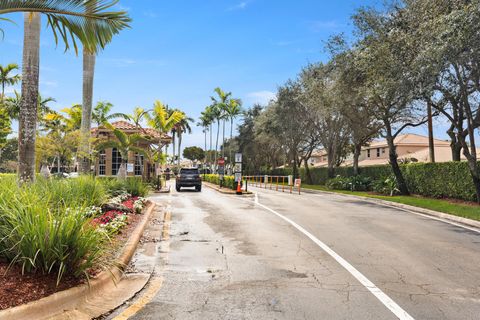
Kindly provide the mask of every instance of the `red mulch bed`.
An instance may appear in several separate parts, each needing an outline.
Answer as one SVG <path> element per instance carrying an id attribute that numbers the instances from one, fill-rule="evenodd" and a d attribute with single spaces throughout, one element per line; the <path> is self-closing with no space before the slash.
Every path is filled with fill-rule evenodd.
<path id="1" fill-rule="evenodd" d="M 21 267 L 17 266 L 13 266 L 8 270 L 8 263 L 0 260 L 0 310 L 2 310 L 13 307 L 43 298 L 57 292 L 65 290 L 86 282 L 85 278 L 75 278 L 72 276 L 64 275 L 58 287 L 56 285 L 57 280 L 56 275 L 30 274 L 22 275 Z M 124 228 L 114 239 L 113 249 L 111 253 L 113 259 L 116 252 L 128 239 L 129 235 L 136 227 L 143 217 L 143 215 L 131 214 L 129 217 L 129 225 Z M 100 270 L 92 270 L 91 274 L 96 274 Z"/>
<path id="2" fill-rule="evenodd" d="M 82 283 L 83 280 L 65 276 L 57 288 L 56 283 L 56 275 L 28 274 L 22 275 L 21 267 L 13 266 L 7 271 L 8 267 L 8 263 L 0 262 L 0 279 L 1 283 L 0 292 L 0 310 L 1 310 L 27 303 L 45 297 L 54 293 L 60 291 L 70 288 Z"/>

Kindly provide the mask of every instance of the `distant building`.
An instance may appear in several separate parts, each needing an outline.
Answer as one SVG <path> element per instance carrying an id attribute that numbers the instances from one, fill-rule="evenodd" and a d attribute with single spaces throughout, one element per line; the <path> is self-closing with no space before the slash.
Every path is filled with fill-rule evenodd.
<path id="1" fill-rule="evenodd" d="M 113 127 L 122 131 L 128 134 L 135 134 L 135 133 L 147 136 L 149 140 L 146 139 L 138 143 L 138 147 L 147 150 L 151 144 L 159 145 L 157 144 L 165 145 L 171 143 L 172 138 L 167 135 L 160 136 L 159 132 L 153 129 L 147 128 L 138 128 L 134 125 L 126 121 L 118 121 L 111 123 Z M 95 172 L 97 176 L 116 176 L 122 162 L 122 158 L 119 152 L 116 148 L 108 148 L 100 152 L 95 163 Z M 130 152 L 127 161 L 127 175 L 132 176 L 147 177 L 149 171 L 153 175 L 155 171 L 155 167 L 153 163 L 151 163 L 142 155 L 134 152 Z M 103 127 L 92 128 L 92 135 L 100 140 L 116 139 L 111 130 Z"/>
<path id="2" fill-rule="evenodd" d="M 429 146 L 428 137 L 415 134 L 398 135 L 394 142 L 399 160 L 410 160 L 416 162 L 429 162 Z M 359 166 L 364 166 L 383 165 L 389 163 L 389 150 L 386 139 L 373 141 L 369 146 L 363 147 L 359 159 Z M 445 162 L 452 161 L 452 156 L 449 141 L 434 139 L 435 158 L 436 162 Z M 328 163 L 327 153 L 323 148 L 312 155 L 310 162 L 314 167 L 326 167 Z M 353 161 L 353 156 L 350 154 L 341 166 L 351 166 Z"/>

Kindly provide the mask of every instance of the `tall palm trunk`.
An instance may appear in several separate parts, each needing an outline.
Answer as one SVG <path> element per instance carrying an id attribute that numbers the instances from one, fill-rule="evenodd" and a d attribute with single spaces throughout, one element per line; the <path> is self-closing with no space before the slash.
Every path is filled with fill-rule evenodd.
<path id="1" fill-rule="evenodd" d="M 41 19 L 39 13 L 24 13 L 24 43 L 23 54 L 22 85 L 21 89 L 22 93 L 21 105 L 19 117 L 19 140 L 18 163 L 18 176 L 20 183 L 27 182 L 35 180 L 35 148 L 37 119 L 39 76 L 39 63 L 40 35 Z"/>
<path id="2" fill-rule="evenodd" d="M 204 134 L 205 142 L 205 158 L 203 160 L 205 165 L 208 161 L 207 144 L 207 127 L 204 127 L 204 132 L 205 136 Z"/>
<path id="3" fill-rule="evenodd" d="M 172 155 L 172 164 L 175 164 L 175 154 L 176 156 L 175 147 L 176 140 L 175 137 L 175 131 L 173 131 L 172 136 L 172 146 L 173 150 Z"/>
<path id="4" fill-rule="evenodd" d="M 230 151 L 229 156 L 230 162 L 232 165 L 233 167 L 234 162 L 232 158 L 232 150 L 233 134 L 233 117 L 231 117 L 230 120 L 230 126 L 231 124 L 230 131 L 230 149 L 229 147 Z"/>
<path id="5" fill-rule="evenodd" d="M 96 56 L 84 49 L 83 58 L 83 87 L 82 108 L 81 131 L 80 144 L 79 149 L 80 157 L 79 172 L 82 174 L 88 174 L 90 171 L 90 143 L 91 127 L 92 115 L 93 93 L 94 75 Z"/>
<path id="6" fill-rule="evenodd" d="M 225 158 L 225 122 L 227 121 L 223 120 L 223 133 L 222 148 L 222 158 Z"/>
<path id="7" fill-rule="evenodd" d="M 179 168 L 180 166 L 180 158 L 181 152 L 182 136 L 182 132 L 180 129 L 178 132 L 178 157 L 177 162 Z"/>
<path id="8" fill-rule="evenodd" d="M 215 156 L 214 163 L 216 163 L 218 154 L 218 144 L 220 129 L 220 121 L 218 118 L 217 123 L 217 134 L 216 141 Z"/>
<path id="9" fill-rule="evenodd" d="M 213 126 L 214 125 L 210 124 L 210 131 L 209 129 L 210 133 L 210 146 L 209 151 L 213 150 L 212 149 L 212 140 Z"/>

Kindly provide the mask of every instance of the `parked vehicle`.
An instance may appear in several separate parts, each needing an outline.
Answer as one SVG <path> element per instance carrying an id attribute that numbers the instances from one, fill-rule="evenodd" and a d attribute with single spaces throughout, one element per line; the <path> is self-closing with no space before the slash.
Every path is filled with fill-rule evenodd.
<path id="1" fill-rule="evenodd" d="M 181 168 L 176 178 L 176 188 L 177 192 L 180 192 L 182 187 L 195 187 L 196 191 L 200 192 L 202 187 L 202 182 L 199 170 L 198 168 Z"/>

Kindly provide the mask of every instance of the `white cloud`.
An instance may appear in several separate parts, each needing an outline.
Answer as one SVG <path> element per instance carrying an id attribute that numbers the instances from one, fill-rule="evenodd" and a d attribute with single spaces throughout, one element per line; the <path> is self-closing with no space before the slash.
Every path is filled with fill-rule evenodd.
<path id="1" fill-rule="evenodd" d="M 270 91 L 264 90 L 265 91 L 260 91 L 248 93 L 247 96 L 247 100 L 252 104 L 256 104 L 267 105 L 271 100 L 275 100 L 276 99 L 276 95 L 275 93 Z"/>
<path id="2" fill-rule="evenodd" d="M 58 82 L 54 81 L 42 80 L 40 81 L 40 85 L 50 87 L 58 87 Z"/>
<path id="3" fill-rule="evenodd" d="M 307 24 L 309 28 L 312 32 L 317 32 L 328 31 L 338 29 L 344 26 L 344 25 L 335 20 L 324 21 L 322 20 L 319 20 L 315 21 L 311 21 L 307 22 Z"/>
<path id="4" fill-rule="evenodd" d="M 145 16 L 149 18 L 157 18 L 158 16 L 159 15 L 155 12 L 151 10 L 146 10 L 148 11 L 144 11 L 143 14 Z"/>
<path id="5" fill-rule="evenodd" d="M 243 10 L 247 8 L 247 7 L 251 1 L 243 1 L 233 6 L 228 8 L 227 11 Z"/>
<path id="6" fill-rule="evenodd" d="M 164 66 L 167 64 L 164 60 L 150 59 L 144 60 L 140 60 L 128 58 L 109 58 L 105 59 L 101 59 L 105 62 L 115 66 L 116 67 L 126 67 L 142 65 L 156 66 L 159 67 Z"/>

